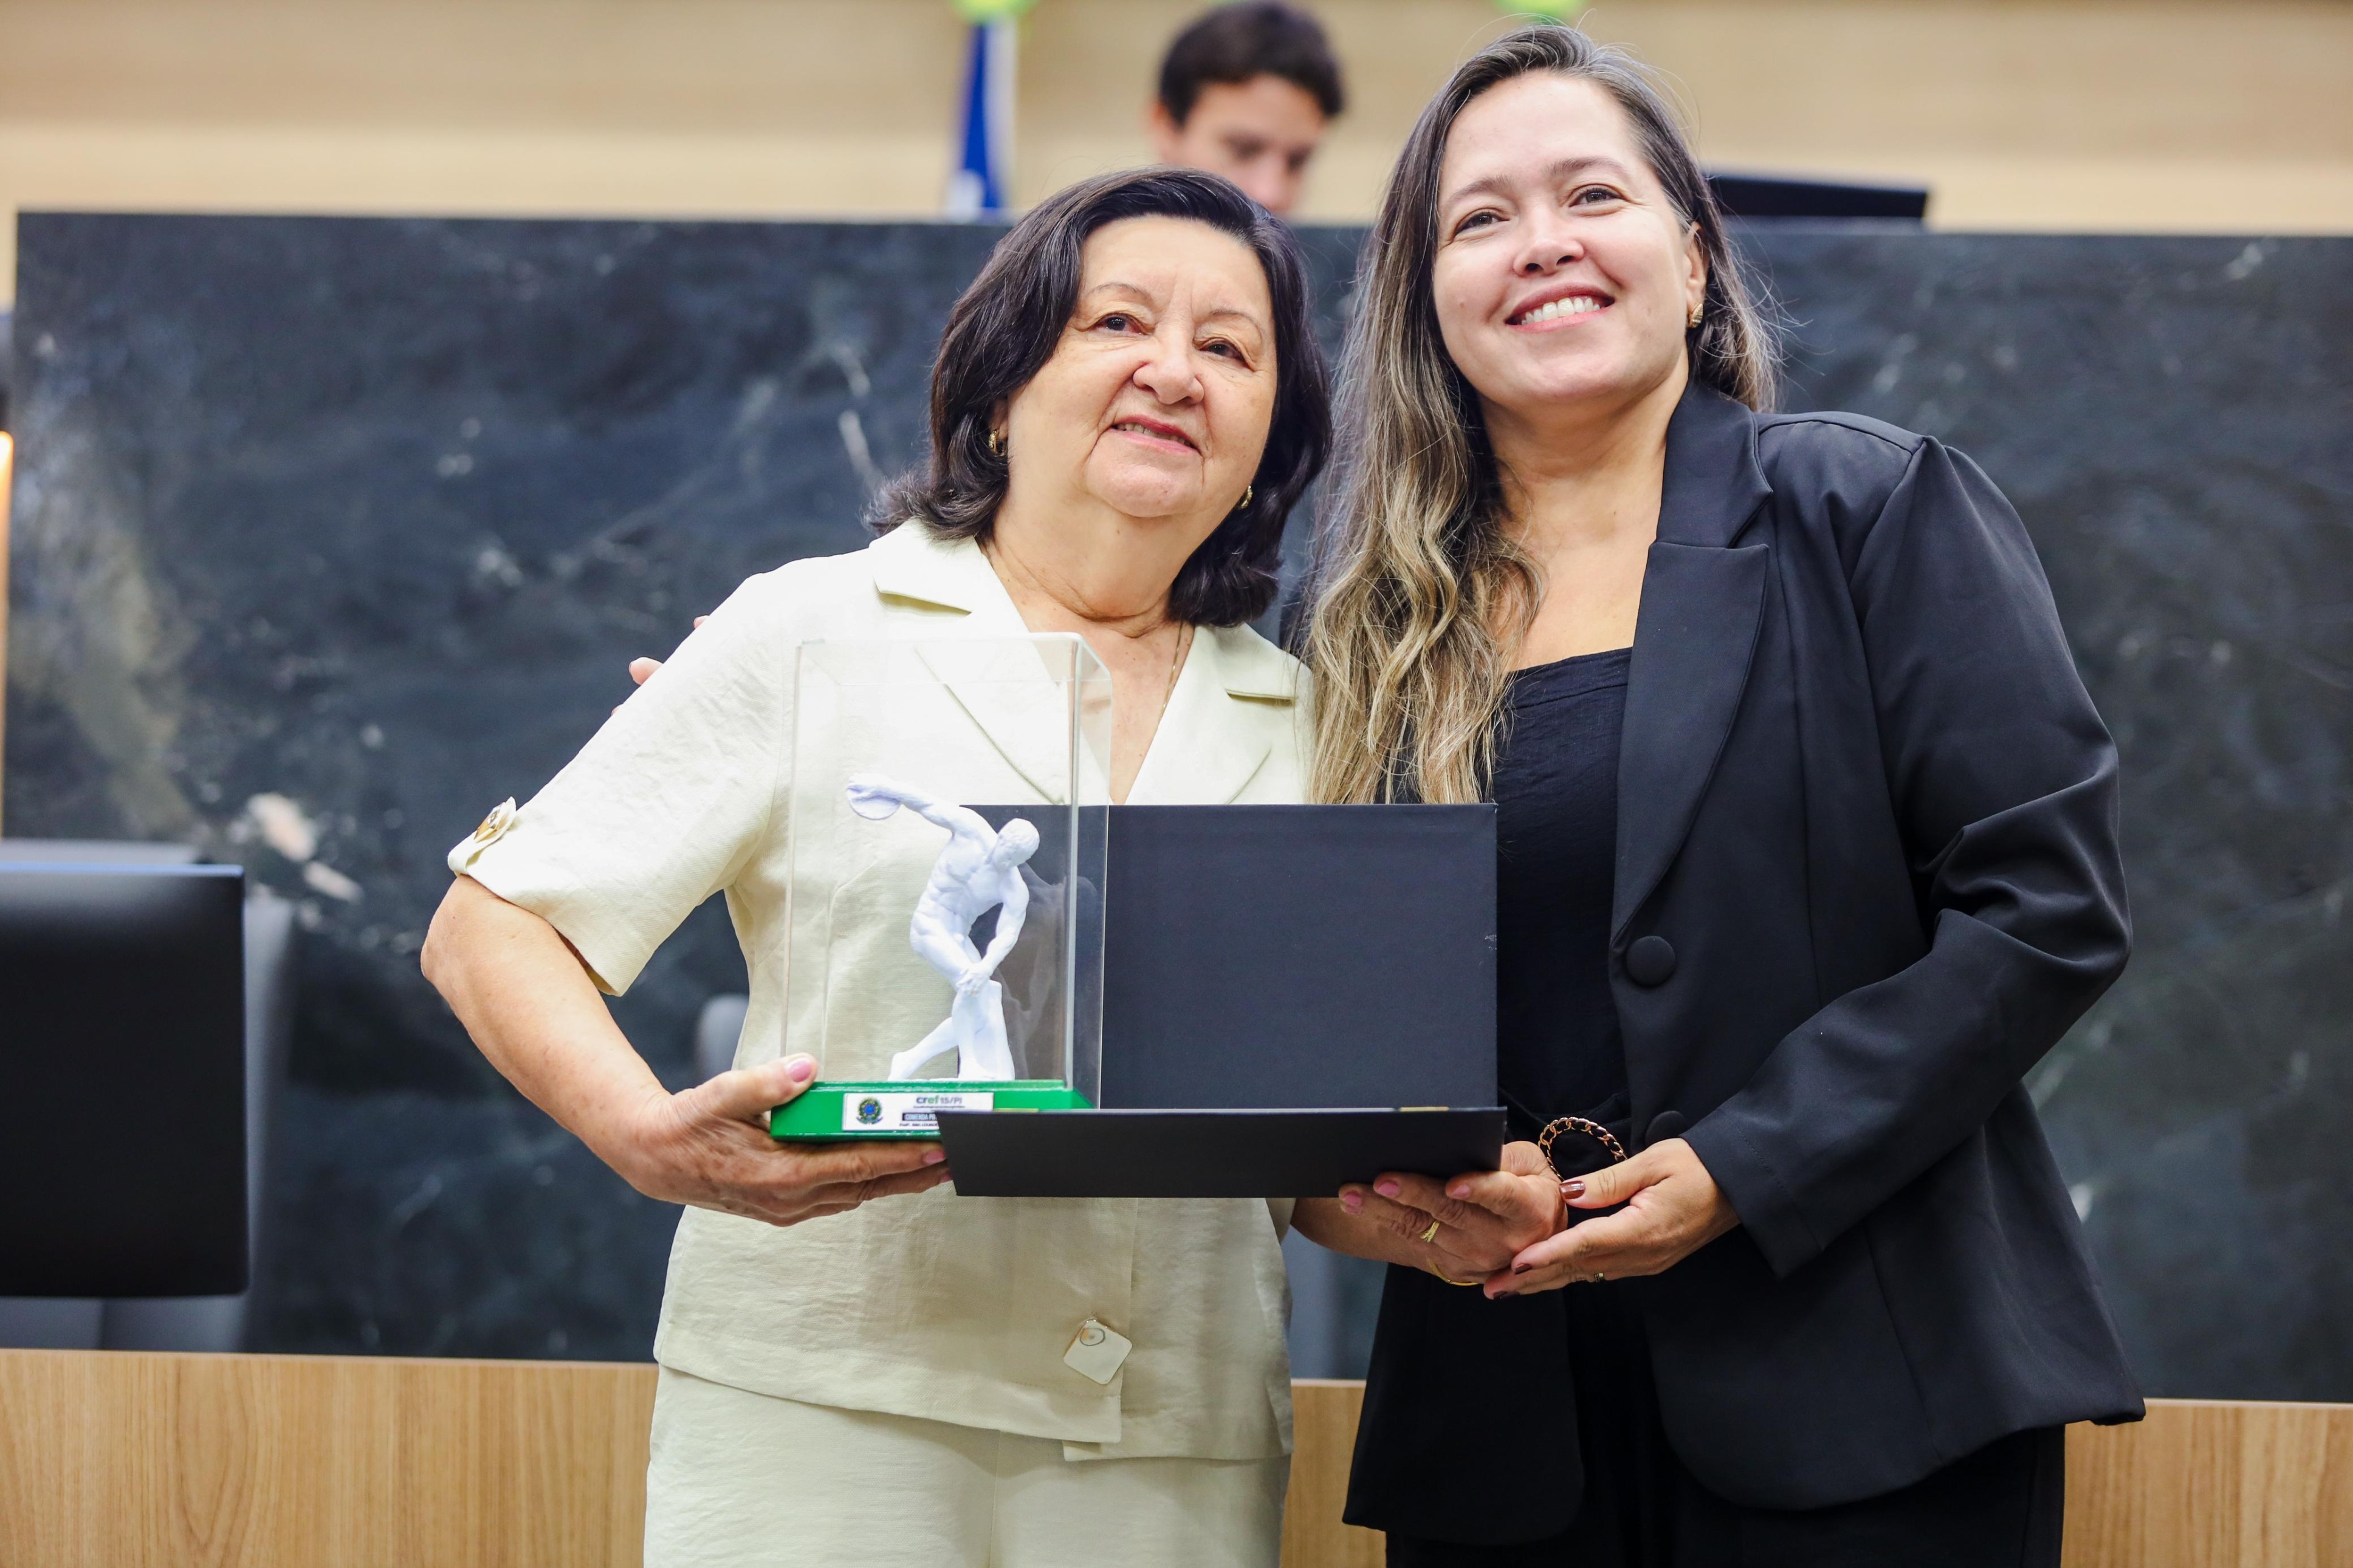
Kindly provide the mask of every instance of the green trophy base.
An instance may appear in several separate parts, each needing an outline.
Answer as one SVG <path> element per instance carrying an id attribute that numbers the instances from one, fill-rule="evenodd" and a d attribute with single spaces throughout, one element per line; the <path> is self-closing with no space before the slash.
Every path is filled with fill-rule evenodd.
<path id="1" fill-rule="evenodd" d="M 771 1110 L 768 1131 L 778 1140 L 938 1139 L 937 1115 L 940 1110 L 1027 1111 L 1093 1109 L 1083 1096 L 1060 1080 L 989 1080 L 914 1079 L 892 1081 L 818 1081 L 796 1099 Z"/>

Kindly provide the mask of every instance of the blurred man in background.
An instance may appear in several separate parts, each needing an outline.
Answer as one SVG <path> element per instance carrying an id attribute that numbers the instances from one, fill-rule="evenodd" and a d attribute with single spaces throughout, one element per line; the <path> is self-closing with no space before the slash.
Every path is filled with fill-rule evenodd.
<path id="1" fill-rule="evenodd" d="M 1300 200 L 1308 166 L 1329 121 L 1342 113 L 1345 100 L 1341 69 L 1320 25 L 1308 13 L 1276 0 L 1245 0 L 1215 8 L 1190 24 L 1173 42 L 1162 63 L 1156 100 L 1148 112 L 1148 126 L 1160 162 L 1217 173 L 1233 181 L 1271 213 L 1286 216 Z"/>

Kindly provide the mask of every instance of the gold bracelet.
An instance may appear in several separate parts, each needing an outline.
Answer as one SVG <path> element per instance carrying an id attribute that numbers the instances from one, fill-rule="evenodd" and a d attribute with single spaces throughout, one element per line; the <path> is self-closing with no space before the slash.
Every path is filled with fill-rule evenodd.
<path id="1" fill-rule="evenodd" d="M 1603 1125 L 1581 1117 L 1562 1117 L 1555 1120 L 1543 1130 L 1538 1142 L 1539 1153 L 1556 1178 L 1559 1174 L 1551 1155 L 1551 1147 L 1556 1137 L 1564 1131 L 1578 1132 L 1599 1142 L 1610 1156 L 1611 1163 L 1623 1163 L 1628 1157 L 1619 1140 Z"/>

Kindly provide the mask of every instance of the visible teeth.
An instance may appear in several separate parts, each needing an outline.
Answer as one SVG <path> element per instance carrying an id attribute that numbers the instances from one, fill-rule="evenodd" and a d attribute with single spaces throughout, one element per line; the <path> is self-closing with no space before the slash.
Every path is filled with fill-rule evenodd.
<path id="1" fill-rule="evenodd" d="M 1602 308 L 1602 301 L 1592 296 L 1572 296 L 1549 302 L 1523 315 L 1520 320 L 1523 324 L 1534 324 L 1574 314 L 1588 313 Z"/>

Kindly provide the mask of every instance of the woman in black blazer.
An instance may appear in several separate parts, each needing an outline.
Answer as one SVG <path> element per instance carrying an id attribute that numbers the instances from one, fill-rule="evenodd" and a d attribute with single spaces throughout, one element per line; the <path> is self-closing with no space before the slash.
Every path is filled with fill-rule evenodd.
<path id="1" fill-rule="evenodd" d="M 1768 415 L 1771 361 L 1708 189 L 1667 109 L 1630 60 L 1569 29 L 1541 26 L 1470 60 L 1426 112 L 1392 179 L 1363 269 L 1348 375 L 1349 482 L 1322 542 L 1305 642 L 1317 681 L 1319 787 L 1326 799 L 1495 800 L 1499 817 L 1499 1076 L 1519 1133 L 1501 1170 L 1440 1182 L 1401 1174 L 1300 1206 L 1300 1228 L 1327 1246 L 1390 1261 L 1346 1517 L 1388 1531 L 1391 1563 L 2056 1564 L 2065 1422 L 2133 1420 L 2142 1406 L 2021 1078 L 2120 972 L 2130 944 L 2117 848 L 2116 752 L 2073 668 L 2041 568 L 2016 514 L 1976 466 L 1932 439 L 1849 415 Z"/>

